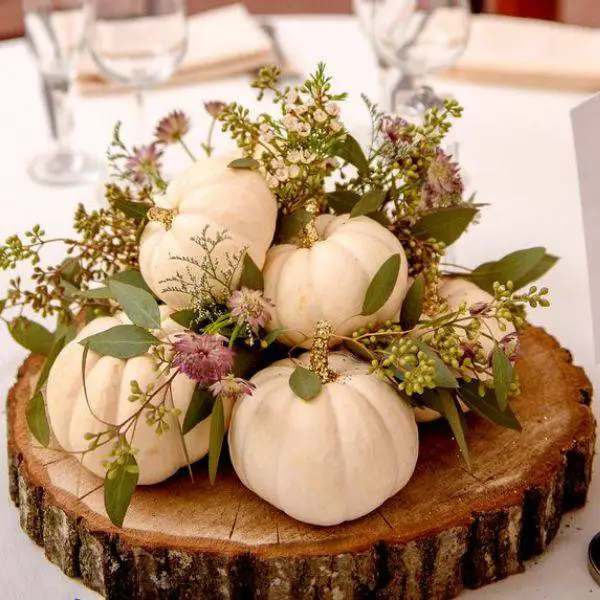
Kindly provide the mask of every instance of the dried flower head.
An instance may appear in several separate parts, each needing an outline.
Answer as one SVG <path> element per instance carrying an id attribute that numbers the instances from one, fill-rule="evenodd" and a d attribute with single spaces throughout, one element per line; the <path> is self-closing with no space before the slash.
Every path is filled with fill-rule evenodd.
<path id="1" fill-rule="evenodd" d="M 510 361 L 513 363 L 517 360 L 519 354 L 520 348 L 519 338 L 517 332 L 511 332 L 503 337 L 500 341 L 499 345 Z"/>
<path id="2" fill-rule="evenodd" d="M 227 304 L 231 311 L 233 316 L 237 318 L 239 324 L 246 324 L 256 333 L 260 327 L 265 327 L 271 317 L 270 310 L 274 305 L 269 299 L 265 298 L 262 291 L 249 289 L 243 286 L 241 289 L 233 292 L 228 301 Z"/>
<path id="3" fill-rule="evenodd" d="M 133 148 L 133 153 L 127 158 L 126 165 L 131 181 L 136 184 L 141 185 L 151 182 L 161 168 L 160 159 L 162 157 L 163 151 L 159 149 L 156 143 Z"/>
<path id="4" fill-rule="evenodd" d="M 250 396 L 256 388 L 256 386 L 250 382 L 241 378 L 238 378 L 231 374 L 211 385 L 209 389 L 215 397 L 218 396 L 225 397 L 234 400 L 242 396 Z"/>
<path id="5" fill-rule="evenodd" d="M 225 103 L 220 101 L 210 101 L 204 103 L 204 107 L 208 114 L 214 118 L 218 118 L 221 112 L 225 106 Z"/>
<path id="6" fill-rule="evenodd" d="M 233 366 L 234 352 L 225 345 L 227 339 L 220 335 L 198 334 L 191 332 L 177 335 L 173 346 L 175 353 L 173 365 L 178 368 L 191 379 L 203 384 L 211 384 L 224 378 L 230 373 Z"/>
<path id="7" fill-rule="evenodd" d="M 432 208 L 448 206 L 461 201 L 464 187 L 460 173 L 460 167 L 451 157 L 438 148 L 434 160 L 432 160 L 428 170 L 427 177 L 422 193 L 422 199 L 427 208 Z"/>
<path id="8" fill-rule="evenodd" d="M 173 144 L 178 142 L 190 131 L 190 122 L 187 116 L 181 111 L 176 110 L 170 113 L 159 122 L 155 129 L 154 136 L 158 142 L 165 144 Z"/>

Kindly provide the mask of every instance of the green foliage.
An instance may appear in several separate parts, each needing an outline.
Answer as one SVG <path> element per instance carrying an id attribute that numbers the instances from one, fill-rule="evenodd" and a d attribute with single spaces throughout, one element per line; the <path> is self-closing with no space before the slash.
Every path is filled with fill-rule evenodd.
<path id="1" fill-rule="evenodd" d="M 110 454 L 115 458 L 107 464 L 107 471 L 104 481 L 104 501 L 105 509 L 112 523 L 117 527 L 121 527 L 139 478 L 139 468 L 133 452 L 129 444 L 124 437 L 120 437 L 118 443 Z"/>
<path id="2" fill-rule="evenodd" d="M 321 380 L 317 374 L 310 370 L 298 365 L 292 373 L 289 379 L 289 385 L 293 392 L 300 398 L 306 401 L 310 401 L 319 395 L 322 389 L 322 384 Z"/>
<path id="3" fill-rule="evenodd" d="M 247 252 L 244 255 L 242 262 L 242 270 L 239 285 L 246 288 L 256 290 L 264 290 L 264 285 L 263 276 L 261 271 L 251 257 Z"/>
<path id="4" fill-rule="evenodd" d="M 36 354 L 48 355 L 53 345 L 53 335 L 43 326 L 22 316 L 16 318 L 8 324 L 10 336 L 19 344 L 25 348 Z"/>
<path id="5" fill-rule="evenodd" d="M 198 424 L 211 415 L 215 401 L 213 394 L 207 389 L 197 384 L 184 419 L 183 428 L 183 434 L 187 434 Z"/>
<path id="6" fill-rule="evenodd" d="M 423 310 L 425 286 L 425 282 L 423 274 L 419 274 L 414 280 L 406 295 L 401 308 L 400 322 L 404 330 L 410 330 L 418 323 Z"/>
<path id="7" fill-rule="evenodd" d="M 390 297 L 394 290 L 399 274 L 401 263 L 401 258 L 400 254 L 394 254 L 383 263 L 372 279 L 367 289 L 364 300 L 362 310 L 362 315 L 370 315 L 375 313 L 383 307 Z"/>
<path id="8" fill-rule="evenodd" d="M 462 235 L 478 213 L 478 209 L 471 207 L 462 207 L 457 207 L 440 208 L 434 212 L 425 214 L 419 218 L 412 229 L 412 235 L 423 240 L 427 240 L 432 238 L 448 246 L 452 244 Z"/>
<path id="9" fill-rule="evenodd" d="M 208 464 L 210 481 L 213 486 L 215 482 L 225 434 L 225 420 L 223 402 L 221 397 L 218 395 L 214 402 L 211 415 L 209 446 L 209 453 Z"/>
<path id="10" fill-rule="evenodd" d="M 101 355 L 106 355 L 118 358 L 126 359 L 145 354 L 152 346 L 160 343 L 160 341 L 146 330 L 136 325 L 118 325 L 109 329 L 83 339 L 80 344 Z"/>

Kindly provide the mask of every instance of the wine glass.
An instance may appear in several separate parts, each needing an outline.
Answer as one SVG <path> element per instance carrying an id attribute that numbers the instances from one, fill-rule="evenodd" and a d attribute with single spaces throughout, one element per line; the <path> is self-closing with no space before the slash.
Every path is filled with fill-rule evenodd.
<path id="1" fill-rule="evenodd" d="M 50 151 L 35 157 L 29 166 L 29 174 L 37 182 L 49 184 L 75 184 L 96 181 L 100 171 L 100 161 L 89 155 L 73 149 L 71 139 L 74 128 L 74 118 L 72 100 L 73 83 L 75 78 L 77 62 L 83 47 L 85 27 L 84 0 L 23 0 L 23 7 L 26 38 L 36 59 L 42 85 L 42 89 L 55 147 Z"/>
<path id="2" fill-rule="evenodd" d="M 139 135 L 141 135 L 144 122 L 144 90 L 169 79 L 184 57 L 187 47 L 186 0 L 89 0 L 87 27 L 87 42 L 89 50 L 101 73 L 108 78 L 135 88 Z"/>
<path id="3" fill-rule="evenodd" d="M 392 113 L 402 106 L 410 112 L 420 114 L 429 108 L 443 103 L 431 87 L 423 85 L 425 77 L 451 67 L 464 51 L 468 41 L 470 29 L 470 9 L 469 0 L 354 0 L 355 11 L 375 50 L 380 66 L 382 108 Z M 398 82 L 397 69 L 403 74 Z"/>

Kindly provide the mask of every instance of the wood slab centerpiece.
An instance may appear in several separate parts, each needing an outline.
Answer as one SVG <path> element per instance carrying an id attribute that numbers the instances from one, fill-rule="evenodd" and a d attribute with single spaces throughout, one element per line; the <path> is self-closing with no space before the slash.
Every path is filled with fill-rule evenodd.
<path id="1" fill-rule="evenodd" d="M 124 185 L 107 185 L 108 208 L 90 212 L 80 207 L 75 216 L 76 237 L 64 239 L 68 257 L 58 265 L 42 266 L 40 251 L 55 241 L 38 226 L 0 247 L 0 268 L 8 270 L 30 261 L 36 269 L 30 290 L 14 278 L 0 308 L 13 338 L 32 352 L 21 368 L 7 401 L 10 494 L 25 532 L 63 572 L 110 599 L 364 599 L 442 600 L 522 571 L 526 560 L 544 551 L 555 536 L 563 514 L 586 503 L 595 444 L 590 381 L 550 333 L 529 324 L 525 308 L 548 307 L 548 289 L 533 285 L 558 260 L 543 248 L 527 248 L 470 269 L 445 264 L 444 251 L 473 223 L 482 206 L 464 199 L 459 167 L 443 149 L 443 137 L 461 110 L 455 101 L 426 110 L 419 126 L 386 115 L 368 102 L 374 137 L 366 152 L 342 126 L 339 104 L 346 95 L 333 93 L 323 65 L 299 88 L 281 88 L 276 68 L 264 68 L 254 84 L 260 95 L 273 94 L 278 114 L 264 113 L 254 119 L 239 104 L 206 103 L 213 122 L 200 160 L 186 141 L 190 120 L 177 110 L 158 123 L 151 145 L 129 149 L 116 128 L 109 159 Z M 178 147 L 194 158 L 191 166 L 167 184 L 160 173 L 162 154 Z M 212 137 L 217 122 L 240 146 L 238 157 L 215 156 Z M 58 319 L 54 333 L 24 315 L 25 308 Z"/>

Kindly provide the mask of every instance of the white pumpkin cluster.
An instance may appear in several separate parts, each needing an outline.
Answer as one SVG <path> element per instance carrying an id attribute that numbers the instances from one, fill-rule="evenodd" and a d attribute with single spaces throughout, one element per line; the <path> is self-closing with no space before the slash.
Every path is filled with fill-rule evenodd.
<path id="1" fill-rule="evenodd" d="M 277 203 L 260 174 L 249 170 L 229 168 L 229 156 L 200 160 L 171 182 L 164 195 L 155 200 L 164 218 L 149 222 L 142 235 L 139 260 L 141 273 L 153 292 L 162 300 L 163 336 L 185 330 L 169 318 L 169 312 L 191 306 L 195 298 L 168 285 L 167 281 L 183 271 L 200 278 L 206 250 L 192 239 L 204 230 L 213 236 L 225 230 L 228 239 L 218 249 L 217 259 L 227 263 L 227 257 L 247 252 L 264 274 L 265 296 L 275 303 L 268 329 L 284 328 L 280 342 L 309 348 L 316 324 L 324 319 L 333 325 L 334 341 L 369 323 L 397 319 L 408 287 L 407 261 L 400 242 L 387 229 L 368 217 L 322 215 L 315 220 L 318 239 L 308 247 L 299 242 L 272 246 L 277 216 Z M 367 514 L 405 486 L 415 470 L 418 453 L 418 433 L 414 411 L 387 382 L 369 372 L 369 366 L 345 354 L 332 351 L 329 364 L 335 375 L 310 402 L 300 399 L 291 389 L 288 381 L 297 363 L 309 365 L 309 352 L 294 361 L 278 361 L 255 375 L 251 381 L 256 387 L 253 394 L 225 404 L 226 424 L 231 417 L 229 444 L 233 465 L 242 482 L 259 496 L 298 520 L 317 525 L 332 525 Z M 62 350 L 49 375 L 46 398 L 51 427 L 61 447 L 77 452 L 87 447 L 84 435 L 101 431 L 107 423 L 120 423 L 137 409 L 128 399 L 131 380 L 137 380 L 142 388 L 151 382 L 159 386 L 153 357 L 149 354 L 125 360 L 89 353 L 86 364 L 87 400 L 83 388 L 81 339 L 127 321 L 121 314 L 92 321 Z M 141 419 L 134 436 L 141 484 L 152 484 L 166 479 L 187 463 L 176 421 L 183 420 L 196 384 L 181 373 L 172 383 L 170 403 L 181 413 L 161 438 Z M 400 268 L 395 287 L 385 304 L 372 316 L 361 315 L 366 290 L 381 265 L 393 255 L 400 255 Z M 452 309 L 465 300 L 488 300 L 488 295 L 465 282 L 453 280 L 441 290 Z M 192 462 L 208 453 L 210 417 L 186 434 L 185 441 Z M 83 466 L 103 477 L 106 449 L 99 448 L 85 455 Z M 221 280 L 209 281 L 215 294 L 223 293 Z M 418 410 L 419 420 L 427 420 L 440 415 Z"/>

